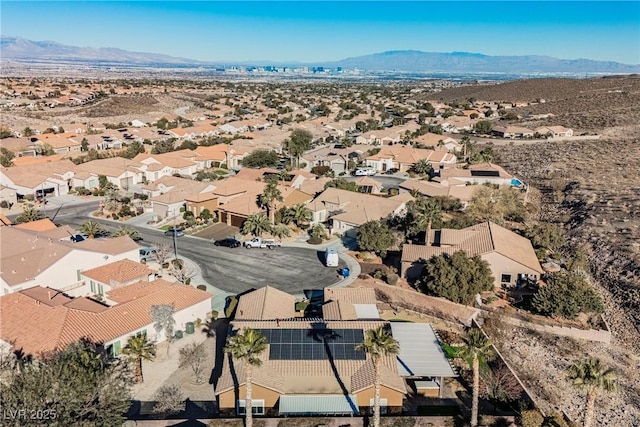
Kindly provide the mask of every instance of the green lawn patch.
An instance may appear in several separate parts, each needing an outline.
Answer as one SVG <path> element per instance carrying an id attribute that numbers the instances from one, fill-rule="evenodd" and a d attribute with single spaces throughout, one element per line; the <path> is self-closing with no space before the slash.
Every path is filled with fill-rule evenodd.
<path id="1" fill-rule="evenodd" d="M 442 346 L 444 352 L 448 359 L 454 359 L 458 357 L 460 350 L 460 348 L 451 346 L 449 344 L 443 343 Z"/>
<path id="2" fill-rule="evenodd" d="M 167 224 L 169 225 L 165 225 L 159 228 L 163 231 L 166 231 L 173 228 L 173 225 Z"/>

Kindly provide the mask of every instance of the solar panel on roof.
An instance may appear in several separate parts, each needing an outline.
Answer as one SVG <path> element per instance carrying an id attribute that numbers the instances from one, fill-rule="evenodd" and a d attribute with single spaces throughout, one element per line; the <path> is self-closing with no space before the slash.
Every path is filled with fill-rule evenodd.
<path id="1" fill-rule="evenodd" d="M 364 332 L 360 329 L 328 329 L 324 328 L 300 329 L 275 328 L 259 330 L 267 339 L 270 345 L 270 360 L 325 360 L 329 358 L 328 351 L 333 359 L 344 360 L 366 360 L 365 352 L 355 350 L 355 346 L 363 340 Z"/>
<path id="2" fill-rule="evenodd" d="M 471 172 L 471 176 L 486 177 L 498 177 L 500 176 L 498 171 L 484 170 L 472 170 Z"/>

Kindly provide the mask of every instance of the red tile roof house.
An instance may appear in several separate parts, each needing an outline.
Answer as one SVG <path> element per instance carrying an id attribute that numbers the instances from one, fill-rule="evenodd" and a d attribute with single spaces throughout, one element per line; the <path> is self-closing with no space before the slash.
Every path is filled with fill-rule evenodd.
<path id="1" fill-rule="evenodd" d="M 90 269 L 80 271 L 80 277 L 88 283 L 91 295 L 98 295 L 103 298 L 105 293 L 138 282 L 147 282 L 155 280 L 155 271 L 143 264 L 129 259 L 124 259 Z"/>
<path id="2" fill-rule="evenodd" d="M 205 320 L 211 311 L 212 294 L 192 287 L 160 280 L 150 282 L 139 282 L 110 292 L 105 296 L 114 304 L 110 306 L 85 297 L 73 298 L 57 290 L 38 286 L 0 297 L 0 344 L 11 346 L 12 350 L 37 357 L 63 348 L 82 339 L 88 339 L 98 344 L 113 356 L 118 356 L 130 336 L 144 334 L 158 342 L 165 341 L 165 332 L 157 333 L 149 313 L 152 305 L 174 304 L 176 311 L 174 315 L 176 330 L 184 330 L 188 322 L 193 322 L 199 319 Z"/>
<path id="3" fill-rule="evenodd" d="M 434 169 L 448 165 L 455 165 L 457 161 L 457 157 L 453 154 L 446 151 L 440 151 L 424 149 L 418 149 L 403 145 L 393 145 L 389 146 L 383 146 L 379 153 L 365 158 L 367 166 L 374 168 L 378 172 L 385 171 L 392 168 L 396 168 L 403 172 L 408 171 L 413 165 L 421 160 L 426 160 L 430 162 Z"/>
<path id="4" fill-rule="evenodd" d="M 488 262 L 494 279 L 495 288 L 518 286 L 524 279 L 537 281 L 543 272 L 530 240 L 492 222 L 485 222 L 460 230 L 452 229 L 430 230 L 426 245 L 404 244 L 402 248 L 401 269 L 401 275 L 411 281 L 418 278 L 423 268 L 425 261 L 434 256 L 453 253 L 463 249 L 469 257 L 477 255 Z"/>
<path id="5" fill-rule="evenodd" d="M 89 285 L 81 276 L 81 271 L 99 267 L 112 262 L 126 259 L 139 262 L 139 246 L 127 236 L 110 239 L 89 239 L 75 243 L 69 240 L 69 231 L 62 227 L 46 230 L 30 230 L 13 227 L 0 227 L 0 286 L 4 295 L 36 286 L 43 286 L 77 295 L 90 295 Z"/>
<path id="6" fill-rule="evenodd" d="M 370 412 L 373 405 L 375 375 L 371 356 L 354 349 L 362 340 L 367 330 L 383 326 L 390 328 L 393 336 L 399 343 L 399 355 L 382 357 L 380 397 L 382 410 L 389 413 L 400 413 L 408 391 L 421 383 L 429 387 L 430 396 L 437 397 L 441 395 L 442 378 L 455 376 L 429 324 L 389 323 L 379 319 L 374 290 L 362 288 L 325 290 L 321 319 L 296 318 L 295 297 L 271 287 L 264 287 L 240 296 L 235 318 L 230 327 L 231 333 L 247 328 L 259 330 L 267 339 L 267 349 L 259 356 L 263 364 L 253 368 L 252 404 L 256 415 L 298 416 L 303 415 L 356 415 Z M 246 377 L 245 364 L 225 355 L 221 375 L 215 390 L 218 406 L 222 415 L 242 415 L 245 407 Z"/>
<path id="7" fill-rule="evenodd" d="M 144 179 L 146 166 L 139 162 L 119 157 L 108 158 L 90 161 L 76 166 L 76 170 L 83 173 L 80 179 L 74 181 L 74 186 L 85 186 L 85 188 L 92 188 L 85 185 L 91 185 L 92 177 L 98 177 L 103 174 L 110 183 L 119 188 L 127 190 L 133 185 L 142 183 Z"/>

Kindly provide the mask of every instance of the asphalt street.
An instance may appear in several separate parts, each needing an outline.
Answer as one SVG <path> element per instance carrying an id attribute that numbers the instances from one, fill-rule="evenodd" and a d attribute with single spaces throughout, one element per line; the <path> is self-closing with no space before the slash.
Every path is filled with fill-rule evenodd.
<path id="1" fill-rule="evenodd" d="M 233 293 L 237 293 L 267 285 L 277 288 L 291 294 L 299 294 L 306 289 L 321 288 L 335 283 L 338 279 L 337 269 L 345 266 L 341 260 L 338 268 L 325 267 L 322 263 L 324 252 L 308 248 L 284 247 L 272 249 L 254 249 L 215 247 L 212 241 L 190 236 L 176 238 L 178 255 L 190 259 L 200 267 L 202 276 L 211 286 Z M 46 214 L 58 224 L 68 225 L 76 229 L 88 219 L 90 212 L 97 209 L 97 202 L 93 201 L 83 205 L 63 206 L 58 209 L 49 208 Z M 156 230 L 145 227 L 137 227 L 98 218 L 92 220 L 102 223 L 108 230 L 114 230 L 123 225 L 129 226 L 138 230 L 143 240 L 139 243 L 143 246 L 150 246 L 155 243 L 168 245 L 173 248 L 173 238 L 164 236 L 162 230 Z"/>

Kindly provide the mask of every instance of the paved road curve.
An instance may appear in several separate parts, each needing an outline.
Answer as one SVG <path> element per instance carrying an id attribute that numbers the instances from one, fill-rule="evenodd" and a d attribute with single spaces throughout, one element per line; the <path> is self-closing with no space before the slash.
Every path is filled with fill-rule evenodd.
<path id="1" fill-rule="evenodd" d="M 192 260 L 200 267 L 204 280 L 217 288 L 234 293 L 238 293 L 254 288 L 269 285 L 292 294 L 299 294 L 306 289 L 319 288 L 336 283 L 339 279 L 336 268 L 325 267 L 322 262 L 323 253 L 312 249 L 288 247 L 278 248 L 273 250 L 215 247 L 211 241 L 189 236 L 177 237 L 178 255 Z M 90 212 L 96 209 L 97 201 L 84 205 L 62 206 L 55 217 L 55 223 L 69 225 L 75 228 L 87 220 Z M 163 236 L 163 232 L 143 227 L 131 227 L 138 230 L 143 238 L 142 245 L 149 246 L 155 243 L 165 243 L 173 247 L 173 238 Z M 97 218 L 92 218 L 112 230 L 123 224 Z M 339 268 L 344 267 L 341 260 Z M 48 214 L 53 218 L 53 211 Z"/>

